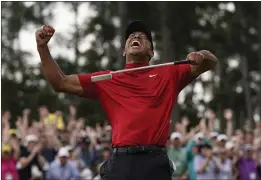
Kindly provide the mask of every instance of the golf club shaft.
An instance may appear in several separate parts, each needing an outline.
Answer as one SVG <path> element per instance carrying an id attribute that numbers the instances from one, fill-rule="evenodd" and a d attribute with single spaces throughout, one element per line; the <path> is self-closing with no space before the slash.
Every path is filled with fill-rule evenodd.
<path id="1" fill-rule="evenodd" d="M 166 66 L 172 65 L 183 64 L 189 64 L 192 62 L 189 60 L 182 60 L 180 61 L 179 61 L 167 63 L 152 65 L 139 67 L 135 68 L 119 70 L 117 71 L 113 71 L 108 74 L 105 74 L 96 76 L 92 76 L 91 79 L 92 82 L 96 82 L 105 80 L 109 80 L 112 79 L 112 74 L 120 73 L 125 72 L 129 72 L 134 71 L 147 69 Z"/>

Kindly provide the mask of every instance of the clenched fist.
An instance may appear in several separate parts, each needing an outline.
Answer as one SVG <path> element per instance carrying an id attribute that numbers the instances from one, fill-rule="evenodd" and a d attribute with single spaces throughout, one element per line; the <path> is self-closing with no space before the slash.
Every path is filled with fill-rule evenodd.
<path id="1" fill-rule="evenodd" d="M 42 29 L 37 30 L 35 34 L 37 45 L 39 47 L 47 44 L 53 35 L 55 31 L 55 30 L 52 26 L 46 25 L 45 25 L 40 28 Z"/>
<path id="2" fill-rule="evenodd" d="M 197 65 L 201 64 L 204 59 L 205 58 L 203 53 L 199 52 L 190 52 L 192 53 L 188 54 L 187 59 L 190 60 L 192 65 Z"/>

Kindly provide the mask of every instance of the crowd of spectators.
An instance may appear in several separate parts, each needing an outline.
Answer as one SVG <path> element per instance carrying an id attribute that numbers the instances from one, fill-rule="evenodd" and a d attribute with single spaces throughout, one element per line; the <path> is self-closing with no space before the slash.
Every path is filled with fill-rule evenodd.
<path id="1" fill-rule="evenodd" d="M 51 114 L 45 106 L 39 107 L 39 121 L 33 121 L 29 119 L 30 112 L 29 108 L 24 110 L 21 117 L 18 117 L 14 128 L 10 128 L 10 121 L 11 115 L 8 111 L 3 113 L 2 118 L 2 137 L 1 178 L 5 180 L 66 180 L 73 179 L 96 180 L 100 180 L 99 170 L 101 165 L 110 157 L 111 151 L 111 126 L 106 122 L 102 125 L 96 123 L 96 127 L 91 127 L 85 124 L 85 120 L 76 118 L 77 109 L 72 104 L 69 108 L 69 117 L 63 117 L 62 112 L 58 111 Z M 260 121 L 256 121 L 255 128 L 251 130 L 247 129 L 240 129 L 234 130 L 233 125 L 233 112 L 229 110 L 224 111 L 224 117 L 226 121 L 226 129 L 223 134 L 215 128 L 216 117 L 213 111 L 209 110 L 207 119 L 203 118 L 197 126 L 192 128 L 188 129 L 190 121 L 187 117 L 183 117 L 180 121 L 175 124 L 175 132 L 170 133 L 170 137 L 166 146 L 168 155 L 174 166 L 175 170 L 173 174 L 173 179 L 189 179 L 193 180 L 210 179 L 217 179 L 228 180 L 232 179 L 247 180 L 261 180 L 261 125 Z"/>
<path id="2" fill-rule="evenodd" d="M 201 119 L 199 125 L 188 132 L 186 131 L 189 121 L 187 117 L 182 118 L 181 122 L 177 123 L 175 131 L 171 134 L 169 142 L 167 146 L 168 150 L 168 155 L 171 160 L 175 162 L 176 170 L 173 174 L 173 179 L 210 180 L 261 180 L 261 170 L 260 166 L 261 162 L 261 124 L 259 120 L 255 121 L 255 129 L 249 129 L 247 128 L 234 130 L 233 125 L 233 114 L 232 110 L 228 109 L 224 111 L 224 118 L 226 122 L 226 128 L 225 133 L 218 132 L 215 127 L 216 115 L 212 110 L 208 110 L 208 118 Z"/>

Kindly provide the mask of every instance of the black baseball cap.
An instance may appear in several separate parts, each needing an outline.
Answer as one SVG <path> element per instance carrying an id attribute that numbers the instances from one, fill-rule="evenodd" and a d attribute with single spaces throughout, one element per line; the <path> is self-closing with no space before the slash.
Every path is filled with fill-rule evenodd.
<path id="1" fill-rule="evenodd" d="M 143 22 L 139 20 L 134 20 L 136 21 L 133 21 L 127 26 L 125 36 L 125 40 L 127 40 L 130 34 L 132 34 L 134 32 L 139 32 L 137 31 L 145 33 L 147 35 L 149 42 L 150 40 L 152 50 L 154 49 L 153 47 L 153 43 L 152 39 L 151 30 L 149 30 L 145 24 L 144 22 L 143 24 Z"/>
<path id="2" fill-rule="evenodd" d="M 212 145 L 211 144 L 207 142 L 204 142 L 197 145 L 199 146 L 197 147 L 201 148 L 205 148 L 212 149 Z"/>

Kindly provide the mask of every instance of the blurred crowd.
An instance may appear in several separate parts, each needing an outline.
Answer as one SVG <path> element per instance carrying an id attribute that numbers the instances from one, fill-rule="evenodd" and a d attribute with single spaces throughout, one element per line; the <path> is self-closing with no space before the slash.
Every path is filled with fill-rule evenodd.
<path id="1" fill-rule="evenodd" d="M 5 180 L 69 180 L 73 179 L 96 180 L 100 179 L 99 171 L 100 167 L 111 155 L 111 127 L 106 121 L 103 125 L 98 124 L 94 127 L 88 126 L 83 118 L 77 119 L 77 110 L 72 104 L 69 108 L 69 117 L 63 117 L 63 113 L 59 111 L 51 114 L 45 106 L 39 107 L 39 121 L 34 121 L 29 119 L 30 109 L 25 109 L 20 117 L 18 117 L 15 124 L 15 128 L 11 128 L 10 121 L 11 115 L 9 111 L 2 113 L 2 137 L 1 178 Z M 187 117 L 183 117 L 180 121 L 175 124 L 175 132 L 170 133 L 169 141 L 166 146 L 168 155 L 174 166 L 175 170 L 173 174 L 173 179 L 189 179 L 193 180 L 208 179 L 219 179 L 228 180 L 232 179 L 247 180 L 261 180 L 261 125 L 260 121 L 256 121 L 255 128 L 251 130 L 247 129 L 233 129 L 233 114 L 232 110 L 229 109 L 224 111 L 224 117 L 226 121 L 226 129 L 222 135 L 215 127 L 216 116 L 212 110 L 208 110 L 208 118 L 203 118 L 196 127 L 189 128 L 190 121 Z"/>
<path id="2" fill-rule="evenodd" d="M 173 174 L 173 179 L 208 180 L 261 180 L 261 170 L 260 166 L 261 162 L 261 125 L 260 121 L 255 121 L 255 129 L 250 129 L 246 128 L 233 130 L 233 113 L 231 109 L 224 110 L 224 118 L 226 122 L 226 128 L 223 133 L 218 132 L 215 127 L 216 115 L 212 110 L 208 110 L 207 114 L 208 117 L 200 120 L 199 124 L 188 132 L 186 131 L 190 120 L 186 117 L 182 117 L 181 122 L 176 123 L 175 130 L 171 135 L 167 146 L 169 158 L 175 163 L 176 170 Z"/>

